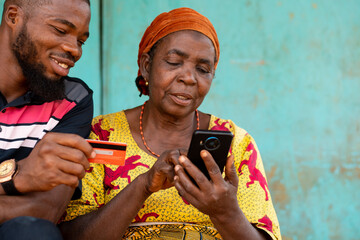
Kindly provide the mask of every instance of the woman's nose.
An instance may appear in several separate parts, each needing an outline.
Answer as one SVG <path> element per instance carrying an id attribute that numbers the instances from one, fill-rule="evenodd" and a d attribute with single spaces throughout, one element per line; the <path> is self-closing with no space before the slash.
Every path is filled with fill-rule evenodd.
<path id="1" fill-rule="evenodd" d="M 181 77 L 180 76 L 179 80 L 182 81 L 187 84 L 195 84 L 196 82 L 195 69 L 194 69 L 191 67 L 184 67 Z"/>

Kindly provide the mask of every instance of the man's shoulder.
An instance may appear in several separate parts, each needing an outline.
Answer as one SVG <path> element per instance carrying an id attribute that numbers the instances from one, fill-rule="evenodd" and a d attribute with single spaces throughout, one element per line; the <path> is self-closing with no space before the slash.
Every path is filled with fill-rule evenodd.
<path id="1" fill-rule="evenodd" d="M 64 78 L 65 88 L 65 95 L 67 99 L 72 101 L 79 102 L 87 96 L 92 94 L 93 92 L 84 81 L 78 78 L 70 77 L 68 76 Z"/>

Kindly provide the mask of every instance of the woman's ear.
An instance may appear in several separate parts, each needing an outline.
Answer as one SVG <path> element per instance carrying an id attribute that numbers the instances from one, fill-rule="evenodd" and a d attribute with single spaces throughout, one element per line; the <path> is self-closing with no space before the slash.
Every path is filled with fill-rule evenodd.
<path id="1" fill-rule="evenodd" d="M 151 66 L 151 62 L 150 55 L 147 53 L 143 53 L 140 58 L 140 67 L 139 67 L 141 74 L 146 81 L 148 81 L 150 73 Z"/>

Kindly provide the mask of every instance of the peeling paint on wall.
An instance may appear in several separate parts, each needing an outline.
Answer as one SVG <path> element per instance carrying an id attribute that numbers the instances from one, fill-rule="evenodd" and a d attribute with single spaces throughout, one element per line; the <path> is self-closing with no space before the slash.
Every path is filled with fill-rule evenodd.
<path id="1" fill-rule="evenodd" d="M 179 0 L 106 0 L 103 7 L 104 43 L 103 47 L 104 73 L 103 79 L 99 79 L 96 67 L 90 70 L 97 72 L 89 76 L 88 64 L 96 64 L 98 55 L 84 56 L 81 61 L 86 64 L 75 74 L 92 84 L 95 92 L 100 90 L 99 84 L 104 83 L 104 113 L 113 112 L 140 104 L 146 99 L 139 98 L 134 82 L 137 71 L 136 61 L 138 44 L 143 32 L 152 19 L 161 12 L 182 6 L 191 7 L 209 17 L 217 30 L 220 41 L 221 54 L 217 72 L 210 91 L 200 110 L 232 120 L 245 129 L 255 138 L 259 147 L 267 174 L 270 190 L 280 222 L 283 239 L 359 239 L 357 231 L 360 221 L 360 149 L 360 59 L 360 5 L 358 0 L 350 0 L 340 2 L 323 0 L 313 1 L 263 1 L 229 0 L 225 1 L 209 0 L 185 1 Z M 90 46 L 92 50 L 100 46 L 95 29 L 85 47 Z M 92 0 L 92 10 L 96 11 L 98 1 Z M 101 103 L 96 99 L 96 107 Z"/>

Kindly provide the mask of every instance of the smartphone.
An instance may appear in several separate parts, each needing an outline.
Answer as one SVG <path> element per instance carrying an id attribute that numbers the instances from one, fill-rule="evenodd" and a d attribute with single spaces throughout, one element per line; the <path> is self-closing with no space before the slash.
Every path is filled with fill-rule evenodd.
<path id="1" fill-rule="evenodd" d="M 201 130 L 195 130 L 193 134 L 187 156 L 192 162 L 196 166 L 201 170 L 206 177 L 210 180 L 210 176 L 203 160 L 200 155 L 200 152 L 204 149 L 208 151 L 216 162 L 221 172 L 222 173 L 226 163 L 227 158 L 230 148 L 233 137 L 232 133 L 228 131 Z"/>
<path id="2" fill-rule="evenodd" d="M 93 163 L 108 164 L 123 166 L 125 165 L 126 149 L 127 146 L 126 143 L 117 142 L 113 142 L 98 140 L 93 140 L 87 139 L 87 140 L 93 148 L 96 154 L 96 158 L 89 158 L 88 160 Z"/>

